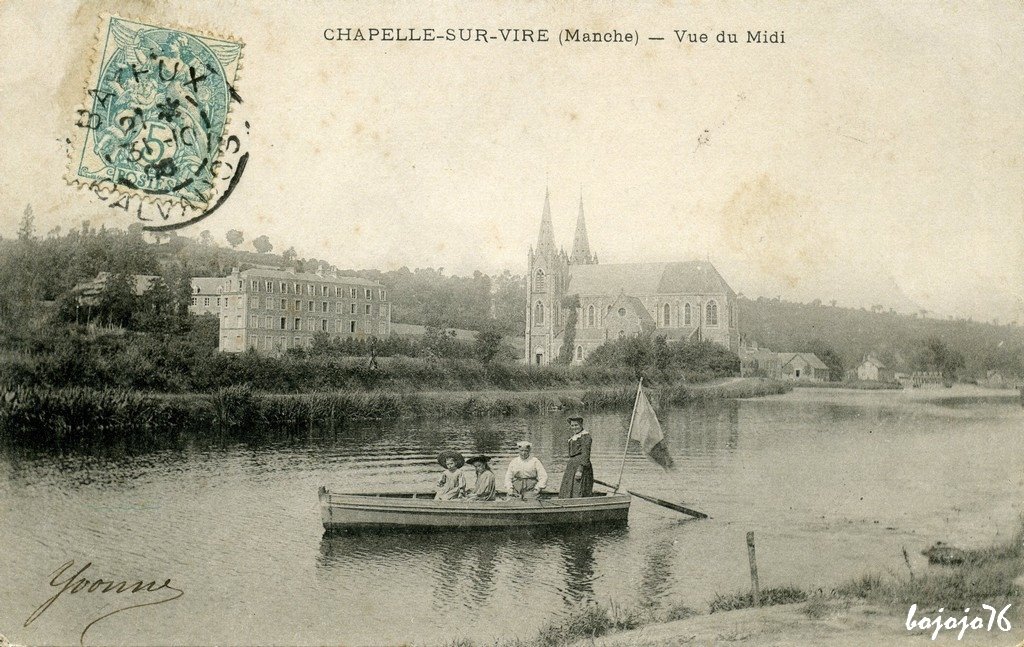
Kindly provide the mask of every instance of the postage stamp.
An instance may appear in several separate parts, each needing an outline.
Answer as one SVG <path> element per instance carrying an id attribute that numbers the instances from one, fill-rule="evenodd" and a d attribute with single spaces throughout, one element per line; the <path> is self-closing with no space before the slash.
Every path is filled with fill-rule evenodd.
<path id="1" fill-rule="evenodd" d="M 80 185 L 108 188 L 120 194 L 201 208 L 211 200 L 218 178 L 219 157 L 223 149 L 243 43 L 166 27 L 147 24 L 110 16 L 101 35 L 96 66 L 90 77 L 84 106 L 76 111 L 76 125 L 84 134 L 71 150 L 70 181 Z"/>

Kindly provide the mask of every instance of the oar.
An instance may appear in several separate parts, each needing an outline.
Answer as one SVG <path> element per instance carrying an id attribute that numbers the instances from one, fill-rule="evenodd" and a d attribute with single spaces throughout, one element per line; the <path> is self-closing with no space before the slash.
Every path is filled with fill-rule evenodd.
<path id="1" fill-rule="evenodd" d="M 707 514 L 670 502 L 648 495 L 627 489 L 626 491 L 630 494 L 654 504 L 662 506 L 694 517 L 700 519 L 704 519 L 711 518 Z M 612 485 L 595 478 L 594 482 L 610 488 L 615 489 Z"/>

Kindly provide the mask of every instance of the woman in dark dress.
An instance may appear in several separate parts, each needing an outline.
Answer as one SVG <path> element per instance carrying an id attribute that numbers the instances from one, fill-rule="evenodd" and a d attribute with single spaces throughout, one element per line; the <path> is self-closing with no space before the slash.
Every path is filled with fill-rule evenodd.
<path id="1" fill-rule="evenodd" d="M 591 453 L 592 439 L 589 433 L 584 429 L 582 417 L 573 417 L 568 420 L 573 436 L 569 439 L 568 446 L 569 459 L 566 465 L 559 492 L 559 498 L 569 498 L 588 497 L 592 495 L 594 480 L 593 468 L 591 462 Z"/>

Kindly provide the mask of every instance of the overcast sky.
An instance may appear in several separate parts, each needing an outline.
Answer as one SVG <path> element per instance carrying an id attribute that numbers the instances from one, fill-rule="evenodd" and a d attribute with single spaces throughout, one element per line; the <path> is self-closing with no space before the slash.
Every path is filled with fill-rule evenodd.
<path id="1" fill-rule="evenodd" d="M 248 240 L 266 233 L 278 252 L 287 248 L 349 268 L 444 267 L 453 273 L 524 271 L 526 250 L 536 239 L 545 188 L 550 188 L 557 243 L 570 248 L 581 190 L 593 249 L 606 263 L 710 258 L 736 290 L 748 294 L 866 306 L 875 304 L 985 319 L 1024 319 L 1024 166 L 1024 39 L 1021 4 L 847 2 L 723 7 L 700 3 L 639 3 L 630 14 L 606 2 L 593 7 L 563 3 L 434 3 L 289 3 L 208 7 L 167 1 L 155 12 L 145 3 L 121 3 L 120 15 L 230 35 L 245 43 L 238 110 L 252 125 L 250 165 L 238 189 L 218 212 L 184 235 L 244 230 Z M 82 219 L 124 227 L 132 220 L 65 184 L 67 146 L 106 3 L 68 4 L 61 10 L 11 0 L 0 6 L 0 215 L 0 235 L 13 235 L 25 204 L 32 203 L 40 231 L 77 226 Z M 554 43 L 328 43 L 324 28 L 380 26 L 451 28 L 547 28 Z M 785 30 L 785 45 L 681 45 L 675 30 L 737 32 L 742 44 L 748 30 Z M 640 43 L 559 46 L 557 36 L 562 29 L 637 31 Z"/>

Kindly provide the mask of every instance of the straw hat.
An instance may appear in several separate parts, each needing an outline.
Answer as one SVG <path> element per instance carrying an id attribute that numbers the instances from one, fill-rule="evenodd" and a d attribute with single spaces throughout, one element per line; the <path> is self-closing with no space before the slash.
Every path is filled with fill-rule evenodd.
<path id="1" fill-rule="evenodd" d="M 484 455 L 475 455 L 477 456 L 472 456 L 466 459 L 466 464 L 473 464 L 478 462 L 482 462 L 486 467 L 491 459 L 491 457 Z"/>
<path id="2" fill-rule="evenodd" d="M 454 458 L 456 465 L 456 469 L 463 467 L 466 461 L 463 455 L 458 452 L 450 450 L 445 450 L 438 454 L 437 461 L 442 467 L 447 468 L 447 460 L 450 458 Z"/>
<path id="3" fill-rule="evenodd" d="M 516 444 L 517 449 L 530 448 L 532 448 L 532 443 L 528 441 L 524 440 L 522 441 L 518 441 Z"/>

